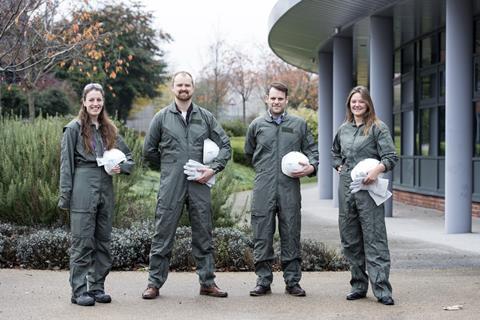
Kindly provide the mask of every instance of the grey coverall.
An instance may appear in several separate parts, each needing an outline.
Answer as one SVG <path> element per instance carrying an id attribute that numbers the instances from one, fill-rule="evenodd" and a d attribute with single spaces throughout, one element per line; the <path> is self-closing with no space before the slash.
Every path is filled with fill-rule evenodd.
<path id="1" fill-rule="evenodd" d="M 110 249 L 112 222 L 114 211 L 114 197 L 112 177 L 106 173 L 103 167 L 98 167 L 96 157 L 103 157 L 104 147 L 100 131 L 92 123 L 93 137 L 92 145 L 96 153 L 87 153 L 84 146 L 80 121 L 76 119 L 65 126 L 61 145 L 60 191 L 59 208 L 70 210 L 70 216 L 72 241 L 70 252 L 70 282 L 72 289 L 72 296 L 77 297 L 86 291 L 99 290 L 104 290 L 104 281 L 111 268 L 112 260 Z M 134 164 L 130 150 L 118 134 L 115 147 L 125 153 L 127 160 L 120 164 L 121 173 L 130 174 Z"/>
<path id="2" fill-rule="evenodd" d="M 245 143 L 245 155 L 252 159 L 252 163 L 256 173 L 253 192 L 251 210 L 251 221 L 254 238 L 254 254 L 255 272 L 257 276 L 257 284 L 268 288 L 273 280 L 272 263 L 274 259 L 273 238 L 276 228 L 275 219 L 278 214 L 279 229 L 281 241 L 281 260 L 284 279 L 287 286 L 292 287 L 300 282 L 301 276 L 300 232 L 301 228 L 301 203 L 300 182 L 299 178 L 292 178 L 282 173 L 281 168 L 282 157 L 292 151 L 301 152 L 307 156 L 311 165 L 315 167 L 314 176 L 318 165 L 318 155 L 317 146 L 305 120 L 299 117 L 285 113 L 283 121 L 278 125 L 269 114 L 256 118 L 250 125 L 247 132 Z"/>
<path id="3" fill-rule="evenodd" d="M 202 163 L 204 139 L 209 138 L 219 146 L 220 150 L 218 156 L 209 166 L 217 173 L 223 170 L 231 156 L 231 150 L 229 138 L 210 112 L 192 103 L 192 111 L 186 121 L 176 107 L 175 102 L 157 113 L 151 122 L 144 144 L 144 156 L 146 161 L 153 168 L 160 168 L 161 173 L 155 221 L 155 230 L 150 253 L 150 260 L 149 285 L 158 288 L 162 287 L 168 276 L 169 264 L 177 226 L 185 203 L 187 204 L 192 230 L 192 250 L 196 261 L 200 284 L 207 286 L 214 284 L 214 270 L 215 266 L 213 253 L 211 195 L 209 187 L 205 184 L 187 180 L 183 167 L 189 159 Z"/>
<path id="4" fill-rule="evenodd" d="M 364 125 L 356 126 L 354 122 L 347 122 L 341 125 L 336 134 L 331 151 L 332 159 L 332 166 L 336 169 L 342 164 L 338 189 L 339 203 L 339 228 L 344 255 L 350 263 L 352 292 L 366 294 L 368 289 L 368 279 L 370 278 L 373 293 L 379 299 L 392 296 L 392 289 L 389 281 L 390 261 L 384 214 L 384 205 L 377 206 L 366 190 L 362 190 L 352 195 L 349 188 L 352 181 L 351 176 L 351 171 L 361 159 L 374 158 L 380 161 L 385 167 L 387 171 L 392 170 L 398 159 L 389 129 L 383 122 L 379 121 L 378 125 L 373 125 L 368 134 L 364 135 Z"/>

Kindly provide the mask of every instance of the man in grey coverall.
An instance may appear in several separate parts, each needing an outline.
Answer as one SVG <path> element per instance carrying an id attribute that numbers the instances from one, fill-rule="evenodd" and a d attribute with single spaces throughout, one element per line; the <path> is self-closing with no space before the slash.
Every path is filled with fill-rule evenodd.
<path id="1" fill-rule="evenodd" d="M 144 142 L 144 155 L 146 162 L 154 168 L 161 168 L 161 174 L 155 221 L 155 230 L 150 255 L 150 268 L 147 288 L 141 296 L 145 299 L 155 299 L 159 294 L 159 290 L 167 279 L 169 264 L 177 226 L 185 203 L 186 203 L 192 228 L 192 251 L 197 263 L 197 271 L 200 283 L 200 294 L 218 297 L 226 297 L 228 293 L 218 288 L 215 283 L 212 231 L 212 217 L 210 187 L 206 184 L 213 175 L 223 170 L 231 156 L 231 150 L 229 138 L 210 112 L 191 102 L 194 89 L 193 77 L 187 72 L 182 71 L 175 74 L 172 80 L 172 91 L 175 96 L 174 102 L 160 111 L 154 116 Z M 191 159 L 202 163 L 204 140 L 208 138 L 215 142 L 220 148 L 218 156 L 209 164 L 209 168 L 197 169 L 201 174 L 195 181 L 189 181 L 184 173 L 184 165 Z"/>
<path id="2" fill-rule="evenodd" d="M 282 268 L 286 285 L 286 293 L 296 296 L 305 296 L 305 291 L 300 287 L 299 282 L 301 278 L 301 257 L 300 248 L 301 210 L 300 177 L 315 175 L 318 162 L 318 153 L 315 141 L 306 123 L 302 118 L 286 113 L 288 88 L 280 83 L 272 83 L 267 93 L 266 102 L 268 106 L 268 114 L 257 118 L 249 126 L 245 142 L 245 153 L 247 157 L 251 158 L 256 174 L 253 192 L 251 212 L 251 220 L 254 237 L 254 252 L 255 272 L 257 276 L 256 288 L 249 292 L 251 296 L 261 296 L 271 292 L 270 286 L 273 280 L 272 263 L 274 259 L 273 238 L 275 231 L 275 216 L 278 216 L 279 228 L 281 243 L 281 258 Z M 292 151 L 301 152 L 307 156 L 309 163 L 300 163 L 303 167 L 294 173 L 293 178 L 282 173 L 281 168 L 282 157 Z"/>

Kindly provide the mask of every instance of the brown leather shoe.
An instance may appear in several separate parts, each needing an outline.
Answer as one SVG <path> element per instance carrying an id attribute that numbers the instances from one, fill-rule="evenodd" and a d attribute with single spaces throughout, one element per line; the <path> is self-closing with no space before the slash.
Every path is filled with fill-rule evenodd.
<path id="1" fill-rule="evenodd" d="M 200 289 L 200 295 L 206 295 L 214 297 L 227 297 L 228 295 L 229 294 L 225 291 L 223 291 L 215 284 L 214 284 L 210 286 L 206 286 L 202 285 Z"/>
<path id="2" fill-rule="evenodd" d="M 148 286 L 142 294 L 142 298 L 145 299 L 155 299 L 158 295 L 159 297 L 159 289 L 155 287 L 151 286 Z"/>

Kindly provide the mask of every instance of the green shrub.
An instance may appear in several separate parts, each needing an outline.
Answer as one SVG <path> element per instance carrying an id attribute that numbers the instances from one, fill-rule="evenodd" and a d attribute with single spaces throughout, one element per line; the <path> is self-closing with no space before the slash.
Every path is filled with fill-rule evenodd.
<path id="1" fill-rule="evenodd" d="M 40 115 L 45 116 L 66 115 L 72 113 L 78 107 L 71 104 L 67 94 L 62 90 L 55 87 L 54 88 L 38 91 L 34 93 L 36 116 Z M 28 103 L 26 93 L 21 87 L 14 85 L 7 86 L 3 85 L 1 88 L 1 104 L 2 106 L 1 115 L 14 115 L 24 118 L 28 118 Z"/>
<path id="2" fill-rule="evenodd" d="M 301 266 L 303 271 L 344 271 L 349 269 L 348 263 L 344 257 L 339 251 L 335 249 L 329 248 L 323 243 L 318 241 L 312 240 L 302 240 L 301 255 L 302 261 Z"/>
<path id="3" fill-rule="evenodd" d="M 317 113 L 315 110 L 303 107 L 301 108 L 295 109 L 291 108 L 287 111 L 292 114 L 296 115 L 306 120 L 308 126 L 311 131 L 314 138 L 317 143 L 318 139 L 318 118 Z"/>
<path id="4" fill-rule="evenodd" d="M 8 118 L 0 117 L 0 159 L 0 220 L 22 225 L 49 224 L 61 223 L 66 221 L 66 217 L 56 209 L 58 197 L 60 143 L 62 128 L 66 121 L 65 119 L 54 118 L 38 119 L 33 122 L 27 122 L 17 118 Z"/>
<path id="5" fill-rule="evenodd" d="M 0 115 L 14 115 L 22 117 L 28 117 L 28 108 L 27 99 L 25 94 L 20 87 L 13 85 L 1 85 L 0 89 L 1 95 L 1 104 L 2 108 L 0 111 Z"/>
<path id="6" fill-rule="evenodd" d="M 5 224 L 0 224 L 0 267 L 13 267 L 20 266 L 25 268 L 48 269 L 68 269 L 69 261 L 70 234 L 63 229 L 43 229 L 37 230 Z M 129 270 L 148 265 L 150 250 L 154 227 L 152 222 L 144 222 L 125 229 L 113 228 L 111 247 L 113 259 L 113 269 Z M 253 242 L 246 232 L 232 228 L 216 228 L 213 233 L 216 268 L 220 270 L 237 271 L 250 271 L 254 269 L 253 258 Z M 329 249 L 321 242 L 303 239 L 301 253 L 303 271 L 339 271 L 348 269 L 348 265 L 344 257 L 335 249 Z M 192 233 L 190 227 L 181 227 L 176 230 L 175 241 L 170 262 L 170 269 L 178 271 L 193 271 L 196 265 L 192 252 L 191 241 Z M 281 270 L 280 259 L 279 242 L 275 241 L 275 248 L 276 256 L 273 267 L 276 270 Z"/>
<path id="7" fill-rule="evenodd" d="M 153 232 L 153 224 L 147 222 L 141 223 L 143 224 L 133 226 L 127 229 L 118 229 L 114 228 L 112 232 L 111 252 L 113 257 L 112 267 L 115 269 L 121 269 L 128 270 L 133 268 L 138 265 L 147 265 L 148 263 L 151 243 L 151 239 Z"/>
<path id="8" fill-rule="evenodd" d="M 238 137 L 245 136 L 247 129 L 247 125 L 245 124 L 240 120 L 232 120 L 230 121 L 226 121 L 221 124 L 223 128 L 230 137 Z"/>
<path id="9" fill-rule="evenodd" d="M 24 121 L 18 118 L 0 116 L 0 168 L 0 221 L 10 222 L 22 225 L 64 225 L 68 223 L 68 215 L 57 209 L 59 180 L 60 158 L 60 146 L 63 126 L 70 121 L 70 119 L 59 117 L 38 118 L 32 122 Z M 145 207 L 143 199 L 129 190 L 138 181 L 143 173 L 141 156 L 142 144 L 140 136 L 130 129 L 126 129 L 121 126 L 120 131 L 124 136 L 127 145 L 131 148 L 136 165 L 134 172 L 129 176 L 122 175 L 114 178 L 114 185 L 116 196 L 116 207 L 115 223 L 122 224 L 128 224 L 144 211 Z"/>
<path id="10" fill-rule="evenodd" d="M 72 106 L 66 94 L 62 90 L 55 88 L 50 89 L 38 92 L 35 96 L 35 104 L 36 116 L 40 115 L 40 114 L 44 116 L 48 115 L 52 116 L 59 115 L 65 115 L 70 114 L 74 110 L 74 106 Z"/>
<path id="11" fill-rule="evenodd" d="M 216 267 L 219 269 L 231 271 L 244 271 L 253 270 L 254 266 L 253 257 L 253 241 L 244 233 L 239 230 L 231 228 L 216 228 L 214 231 L 214 239 L 215 257 Z"/>
<path id="12" fill-rule="evenodd" d="M 235 163 L 240 164 L 247 166 L 252 167 L 251 161 L 247 158 L 244 152 L 244 149 L 245 137 L 233 137 L 235 138 L 231 138 L 232 154 L 232 159 Z"/>
<path id="13" fill-rule="evenodd" d="M 64 269 L 68 267 L 69 263 L 69 258 L 70 236 L 64 229 L 52 229 L 54 230 L 43 229 L 22 237 L 16 242 L 16 257 L 21 266 L 37 269 Z"/>

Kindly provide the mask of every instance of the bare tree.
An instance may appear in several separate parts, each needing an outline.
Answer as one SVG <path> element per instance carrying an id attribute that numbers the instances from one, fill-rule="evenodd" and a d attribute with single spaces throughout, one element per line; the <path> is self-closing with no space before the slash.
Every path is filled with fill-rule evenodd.
<path id="1" fill-rule="evenodd" d="M 246 104 L 250 97 L 254 89 L 257 85 L 256 74 L 253 69 L 253 63 L 251 58 L 244 52 L 238 50 L 232 49 L 232 56 L 230 59 L 230 67 L 231 67 L 229 76 L 231 88 L 237 93 L 239 94 L 242 100 L 242 120 L 246 125 Z"/>
<path id="2" fill-rule="evenodd" d="M 57 15 L 57 9 L 62 1 L 59 0 L 2 0 L 0 7 L 0 74 L 12 77 L 21 82 L 26 90 L 29 109 L 29 118 L 34 120 L 35 112 L 34 91 L 41 78 L 52 70 L 58 63 L 70 59 L 80 52 L 80 47 L 93 43 L 99 39 L 102 31 L 100 23 L 89 21 L 89 17 L 84 14 L 77 16 L 73 13 L 72 19 L 67 20 Z M 79 24 L 89 22 L 88 27 L 79 32 Z"/>
<path id="3" fill-rule="evenodd" d="M 197 81 L 196 90 L 196 96 L 198 101 L 207 107 L 212 109 L 212 113 L 217 117 L 218 117 L 220 107 L 224 104 L 226 95 L 227 95 L 229 89 L 228 82 L 229 67 L 226 59 L 226 46 L 224 41 L 218 37 L 216 38 L 209 48 L 209 61 L 205 67 L 200 72 L 201 75 Z"/>

